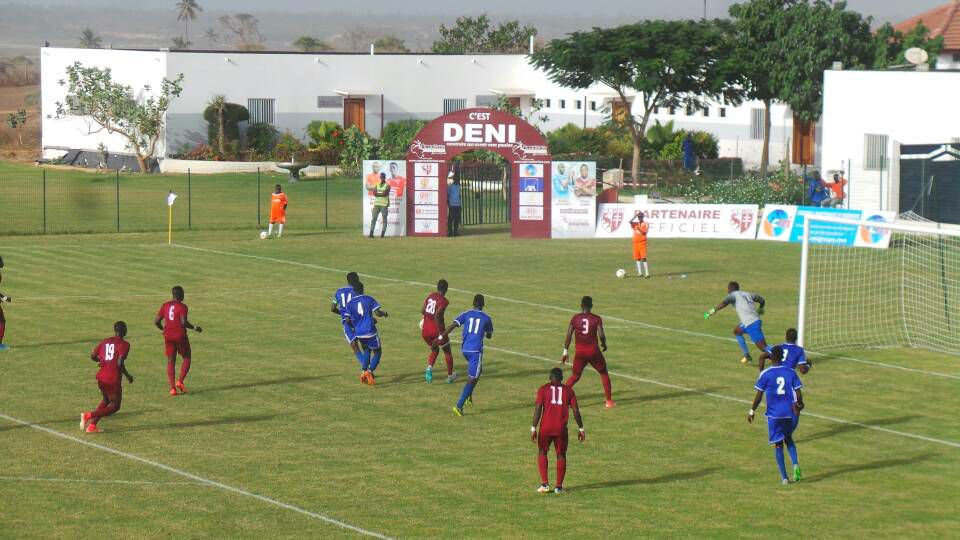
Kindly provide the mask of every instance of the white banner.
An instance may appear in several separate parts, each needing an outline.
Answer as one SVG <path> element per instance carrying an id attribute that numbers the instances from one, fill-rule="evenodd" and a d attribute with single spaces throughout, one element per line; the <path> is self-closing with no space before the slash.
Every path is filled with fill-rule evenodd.
<path id="1" fill-rule="evenodd" d="M 596 238 L 629 238 L 633 235 L 629 222 L 638 210 L 644 212 L 646 220 L 649 224 L 649 238 L 704 238 L 727 239 L 754 239 L 756 235 L 758 209 L 758 205 L 668 204 L 649 204 L 645 205 L 625 204 L 601 204 L 596 229 Z"/>
<path id="2" fill-rule="evenodd" d="M 374 203 L 374 187 L 379 183 L 381 174 L 385 175 L 386 181 L 390 186 L 390 202 L 388 213 L 386 236 L 406 236 L 406 161 L 394 160 L 365 160 L 363 164 L 362 177 L 362 206 L 363 210 L 362 231 L 365 235 L 370 233 L 370 228 Z M 382 220 L 378 219 L 374 233 L 379 235 L 382 225 Z"/>
<path id="3" fill-rule="evenodd" d="M 596 162 L 587 162 L 554 161 L 552 165 L 552 186 L 551 238 L 586 238 L 593 237 L 597 226 L 596 215 L 596 199 L 597 189 Z"/>

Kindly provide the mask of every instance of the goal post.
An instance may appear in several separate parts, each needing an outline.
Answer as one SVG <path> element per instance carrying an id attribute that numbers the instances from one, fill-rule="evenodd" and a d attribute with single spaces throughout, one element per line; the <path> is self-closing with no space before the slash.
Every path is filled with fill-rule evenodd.
<path id="1" fill-rule="evenodd" d="M 844 219 L 835 216 L 805 215 L 803 226 L 799 293 L 798 332 L 801 345 L 818 351 L 907 347 L 960 355 L 960 229 L 947 229 L 937 224 L 885 223 Z M 888 248 L 876 248 L 820 243 L 811 228 L 822 228 L 826 225 L 855 229 L 857 235 L 889 234 Z"/>

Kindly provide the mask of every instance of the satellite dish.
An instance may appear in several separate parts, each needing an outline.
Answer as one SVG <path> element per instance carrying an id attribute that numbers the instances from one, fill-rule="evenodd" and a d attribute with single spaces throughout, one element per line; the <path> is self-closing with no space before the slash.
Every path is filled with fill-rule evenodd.
<path id="1" fill-rule="evenodd" d="M 929 56 L 926 50 L 918 47 L 907 49 L 904 54 L 906 61 L 915 65 L 925 64 L 929 61 Z"/>

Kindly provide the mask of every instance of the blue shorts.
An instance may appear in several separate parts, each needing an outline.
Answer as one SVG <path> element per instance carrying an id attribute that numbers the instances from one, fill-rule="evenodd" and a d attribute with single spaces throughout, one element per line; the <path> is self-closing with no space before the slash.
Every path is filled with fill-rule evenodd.
<path id="1" fill-rule="evenodd" d="M 761 342 L 766 342 L 762 329 L 762 321 L 759 319 L 747 326 L 741 324 L 737 325 L 750 337 L 754 344 L 758 344 Z"/>
<path id="2" fill-rule="evenodd" d="M 372 350 L 376 350 L 381 348 L 381 345 L 378 334 L 374 334 L 373 336 L 367 337 L 358 337 L 356 338 L 359 342 L 361 346 L 367 349 Z"/>
<path id="3" fill-rule="evenodd" d="M 768 426 L 769 444 L 775 444 L 781 442 L 786 438 L 791 436 L 798 424 L 799 420 L 798 415 L 790 418 L 767 418 L 768 422 Z"/>
<path id="4" fill-rule="evenodd" d="M 467 362 L 467 373 L 468 377 L 476 379 L 480 378 L 482 371 L 482 360 L 483 352 L 462 352 Z"/>
<path id="5" fill-rule="evenodd" d="M 348 343 L 352 343 L 356 339 L 355 332 L 351 324 L 346 321 L 342 321 L 343 331 L 345 338 Z"/>

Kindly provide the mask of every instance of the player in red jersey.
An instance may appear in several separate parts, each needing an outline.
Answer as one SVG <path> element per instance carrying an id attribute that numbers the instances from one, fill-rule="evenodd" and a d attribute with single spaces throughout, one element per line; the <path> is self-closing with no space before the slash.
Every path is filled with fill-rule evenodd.
<path id="1" fill-rule="evenodd" d="M 531 430 L 531 438 L 539 445 L 538 466 L 541 482 L 537 492 L 546 493 L 550 491 L 548 479 L 548 451 L 552 443 L 557 454 L 557 475 L 554 493 L 563 494 L 563 482 L 566 470 L 566 451 L 568 444 L 567 426 L 569 417 L 569 409 L 573 409 L 573 415 L 578 427 L 578 438 L 581 442 L 585 440 L 585 431 L 574 391 L 569 385 L 562 384 L 563 373 L 561 368 L 553 368 L 550 372 L 550 382 L 540 387 L 537 392 L 536 403 Z"/>
<path id="2" fill-rule="evenodd" d="M 576 336 L 575 356 L 572 369 L 573 373 L 566 383 L 571 388 L 578 382 L 587 364 L 593 366 L 600 375 L 605 397 L 605 408 L 612 408 L 617 405 L 612 399 L 612 392 L 611 383 L 603 353 L 607 350 L 606 339 L 601 318 L 592 313 L 593 302 L 591 296 L 583 296 L 581 303 L 581 312 L 571 319 L 566 336 L 561 363 L 566 363 L 568 359 L 568 350 L 572 337 Z"/>
<path id="3" fill-rule="evenodd" d="M 0 306 L 0 351 L 5 350 L 9 347 L 7 345 L 3 344 L 3 340 L 5 332 L 5 318 L 2 306 Z M 11 298 L 0 292 L 0 305 L 4 302 L 10 302 Z M 0 268 L 3 268 L 3 260 L 0 256 Z M 2 274 L 0 274 L 0 281 L 2 281 Z"/>
<path id="4" fill-rule="evenodd" d="M 90 356 L 91 360 L 98 362 L 100 367 L 96 377 L 103 398 L 97 408 L 89 412 L 83 412 L 81 416 L 80 427 L 88 433 L 95 433 L 99 432 L 97 425 L 101 418 L 112 415 L 120 409 L 122 396 L 121 375 L 130 383 L 134 382 L 132 375 L 126 370 L 125 361 L 129 353 L 130 345 L 124 338 L 127 332 L 127 326 L 123 321 L 119 321 L 114 324 L 115 335 L 100 342 L 93 350 Z"/>
<path id="5" fill-rule="evenodd" d="M 175 396 L 179 393 L 187 393 L 183 382 L 189 371 L 191 362 L 191 346 L 185 330 L 189 329 L 194 330 L 198 333 L 202 332 L 201 327 L 192 325 L 188 319 L 188 307 L 183 303 L 184 297 L 184 289 L 180 286 L 175 286 L 172 290 L 173 300 L 167 302 L 162 305 L 155 319 L 155 325 L 163 332 L 165 347 L 165 354 L 168 360 L 167 367 L 167 375 L 171 396 Z M 182 362 L 179 378 L 175 380 L 176 357 L 179 352 Z"/>
<path id="6" fill-rule="evenodd" d="M 423 317 L 421 323 L 421 331 L 422 337 L 429 347 L 431 351 L 428 357 L 428 364 L 425 371 L 425 379 L 427 383 L 431 383 L 433 379 L 432 369 L 442 347 L 447 370 L 447 383 L 453 383 L 458 376 L 453 370 L 453 358 L 450 344 L 448 340 L 440 346 L 438 338 L 446 326 L 444 316 L 449 303 L 445 296 L 448 289 L 448 283 L 444 278 L 438 282 L 436 292 L 431 293 L 425 300 L 421 312 Z"/>

